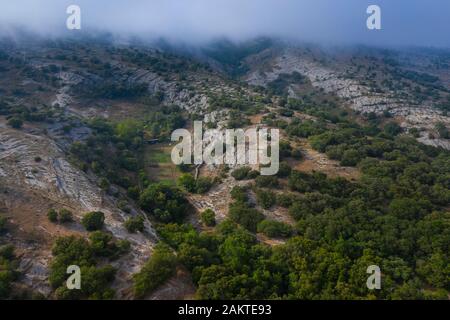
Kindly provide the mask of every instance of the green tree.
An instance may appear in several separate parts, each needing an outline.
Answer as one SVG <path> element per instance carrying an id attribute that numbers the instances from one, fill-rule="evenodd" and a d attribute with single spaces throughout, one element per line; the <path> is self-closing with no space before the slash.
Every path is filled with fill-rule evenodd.
<path id="1" fill-rule="evenodd" d="M 58 214 L 59 221 L 62 223 L 72 222 L 73 220 L 73 216 L 72 212 L 64 208 L 60 210 Z"/>
<path id="2" fill-rule="evenodd" d="M 141 207 L 153 216 L 160 221 L 167 223 L 168 222 L 180 221 L 184 217 L 189 205 L 180 190 L 174 187 L 161 183 L 151 184 L 141 193 L 139 203 Z"/>
<path id="3" fill-rule="evenodd" d="M 136 273 L 133 277 L 134 285 L 134 294 L 136 298 L 142 298 L 147 294 L 151 292 L 164 283 L 174 274 L 177 262 L 176 256 L 172 253 L 170 248 L 166 245 L 159 243 L 155 248 L 148 262 L 143 267 L 140 272 Z"/>
<path id="4" fill-rule="evenodd" d="M 23 122 L 21 119 L 17 118 L 12 118 L 10 119 L 9 119 L 7 123 L 9 123 L 7 124 L 13 128 L 18 129 L 22 128 Z"/>
<path id="5" fill-rule="evenodd" d="M 195 192 L 196 190 L 196 181 L 193 175 L 189 173 L 184 173 L 186 174 L 182 174 L 178 179 L 178 184 L 186 190 L 186 191 L 191 192 Z"/>
<path id="6" fill-rule="evenodd" d="M 82 219 L 81 222 L 87 231 L 94 231 L 102 229 L 104 223 L 105 217 L 103 212 L 95 211 L 94 212 L 90 212 L 85 214 Z"/>
<path id="7" fill-rule="evenodd" d="M 256 192 L 257 201 L 260 206 L 265 209 L 268 209 L 272 207 L 276 202 L 276 197 L 274 193 L 270 191 L 266 191 L 261 189 L 258 189 Z"/>
<path id="8" fill-rule="evenodd" d="M 125 221 L 124 225 L 128 232 L 132 233 L 136 233 L 137 231 L 142 232 L 144 229 L 144 217 L 140 216 L 136 216 L 138 217 L 134 217 L 130 218 L 126 221 Z"/>
<path id="9" fill-rule="evenodd" d="M 201 219 L 204 225 L 211 227 L 215 225 L 216 223 L 215 216 L 215 212 L 211 209 L 208 208 L 201 213 Z"/>
<path id="10" fill-rule="evenodd" d="M 237 223 L 241 225 L 248 230 L 252 232 L 256 232 L 258 223 L 263 220 L 264 216 L 257 210 L 253 208 L 250 208 L 246 203 L 237 202 L 230 205 L 229 211 L 229 215 L 230 219 Z"/>
<path id="11" fill-rule="evenodd" d="M 54 209 L 50 209 L 47 214 L 48 220 L 51 222 L 56 223 L 58 220 L 58 214 L 56 210 Z"/>
<path id="12" fill-rule="evenodd" d="M 269 237 L 288 237 L 292 235 L 293 231 L 292 227 L 285 223 L 277 221 L 271 220 L 263 220 L 258 224 L 257 229 L 258 233 L 263 233 Z"/>

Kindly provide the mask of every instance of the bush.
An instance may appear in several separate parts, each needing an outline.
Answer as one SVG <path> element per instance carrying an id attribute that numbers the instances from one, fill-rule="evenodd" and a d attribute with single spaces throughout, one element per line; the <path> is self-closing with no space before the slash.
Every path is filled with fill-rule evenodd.
<path id="1" fill-rule="evenodd" d="M 186 212 L 189 207 L 189 203 L 188 203 L 179 189 L 162 183 L 159 183 L 150 185 L 141 193 L 139 202 L 141 207 L 160 221 L 165 223 L 179 221 L 184 217 Z"/>
<path id="2" fill-rule="evenodd" d="M 294 159 L 299 160 L 303 158 L 303 155 L 300 149 L 294 149 L 291 153 L 291 155 Z"/>
<path id="3" fill-rule="evenodd" d="M 251 170 L 247 175 L 247 179 L 254 179 L 260 175 L 260 172 L 256 170 Z"/>
<path id="4" fill-rule="evenodd" d="M 390 122 L 386 124 L 384 128 L 384 132 L 389 135 L 394 136 L 398 135 L 399 134 L 403 131 L 402 129 L 397 123 L 393 122 Z"/>
<path id="5" fill-rule="evenodd" d="M 73 216 L 72 212 L 66 209 L 62 209 L 59 211 L 58 218 L 59 216 L 59 221 L 62 223 L 72 222 L 73 220 Z"/>
<path id="6" fill-rule="evenodd" d="M 14 246 L 10 244 L 5 245 L 1 246 L 0 247 L 0 258 L 11 260 L 15 257 L 14 252 Z"/>
<path id="7" fill-rule="evenodd" d="M 51 222 L 56 223 L 58 220 L 58 214 L 56 210 L 52 209 L 50 209 L 47 214 L 48 220 Z"/>
<path id="8" fill-rule="evenodd" d="M 211 209 L 207 209 L 201 213 L 201 219 L 204 225 L 211 227 L 215 225 L 216 224 L 215 217 L 215 212 Z"/>
<path id="9" fill-rule="evenodd" d="M 356 166 L 362 158 L 361 154 L 362 153 L 357 150 L 352 149 L 344 151 L 340 164 L 343 166 Z"/>
<path id="10" fill-rule="evenodd" d="M 294 196 L 290 194 L 281 193 L 276 196 L 276 204 L 284 208 L 288 208 L 291 206 L 294 201 Z"/>
<path id="11" fill-rule="evenodd" d="M 120 252 L 116 244 L 113 240 L 113 238 L 110 234 L 100 231 L 93 231 L 89 236 L 90 244 L 93 254 L 97 256 L 104 257 L 113 257 L 117 256 Z"/>
<path id="12" fill-rule="evenodd" d="M 123 239 L 116 241 L 116 245 L 119 254 L 123 254 L 128 253 L 131 247 L 131 243 L 127 240 Z"/>
<path id="13" fill-rule="evenodd" d="M 12 282 L 17 279 L 17 271 L 15 270 L 16 262 L 12 260 L 15 258 L 14 251 L 14 247 L 10 244 L 8 245 L 0 246 L 0 299 L 6 299 L 10 298 L 12 286 Z"/>
<path id="14" fill-rule="evenodd" d="M 144 217 L 140 216 L 136 216 L 138 217 L 133 217 L 127 220 L 124 224 L 124 225 L 128 232 L 132 233 L 136 233 L 137 231 L 142 232 L 144 229 Z"/>
<path id="15" fill-rule="evenodd" d="M 273 192 L 261 190 L 257 190 L 256 193 L 257 201 L 260 206 L 265 209 L 269 209 L 271 207 L 275 204 L 276 200 L 275 194 Z"/>
<path id="16" fill-rule="evenodd" d="M 257 210 L 253 208 L 250 208 L 246 203 L 237 202 L 230 205 L 229 214 L 231 220 L 241 225 L 248 230 L 252 232 L 256 232 L 258 223 L 263 220 L 264 216 Z"/>
<path id="17" fill-rule="evenodd" d="M 288 177 L 290 174 L 292 170 L 288 163 L 284 162 L 281 162 L 279 168 L 279 172 L 278 170 L 277 176 L 281 178 Z"/>
<path id="18" fill-rule="evenodd" d="M 128 196 L 133 199 L 138 201 L 140 192 L 139 191 L 139 187 L 137 186 L 130 186 L 127 191 Z"/>
<path id="19" fill-rule="evenodd" d="M 234 186 L 230 193 L 232 199 L 238 202 L 245 202 L 247 201 L 247 197 L 246 188 L 244 187 L 238 186 Z"/>
<path id="20" fill-rule="evenodd" d="M 56 289 L 55 294 L 58 299 L 112 299 L 115 291 L 108 287 L 114 279 L 116 270 L 111 265 L 105 265 L 99 268 L 96 267 L 96 256 L 116 256 L 119 251 L 113 240 L 111 235 L 98 231 L 92 233 L 89 238 L 89 242 L 82 238 L 73 236 L 57 238 L 52 250 L 53 259 L 50 265 L 50 271 L 49 280 L 52 287 Z M 66 272 L 69 265 L 76 265 L 81 268 L 82 280 L 81 290 L 68 290 L 66 286 L 66 280 L 69 276 Z M 102 265 L 105 263 L 102 258 Z"/>
<path id="21" fill-rule="evenodd" d="M 67 278 L 66 270 L 69 265 L 77 265 L 81 267 L 87 265 L 92 265 L 94 262 L 91 249 L 88 242 L 84 239 L 73 236 L 68 237 L 62 237 L 57 239 L 53 245 L 52 252 L 54 258 L 50 265 L 50 273 L 49 280 L 51 285 L 56 288 L 62 285 Z"/>
<path id="22" fill-rule="evenodd" d="M 212 188 L 213 183 L 212 179 L 208 177 L 199 177 L 196 182 L 195 191 L 197 193 L 201 194 L 205 193 L 210 190 L 211 186 Z"/>
<path id="23" fill-rule="evenodd" d="M 231 174 L 231 176 L 235 178 L 237 180 L 243 180 L 250 179 L 249 174 L 251 176 L 255 174 L 250 172 L 252 172 L 252 169 L 249 167 L 240 167 L 242 168 L 235 169 Z"/>
<path id="24" fill-rule="evenodd" d="M 264 220 L 259 223 L 257 227 L 257 231 L 264 234 L 269 237 L 287 237 L 291 236 L 293 231 L 292 227 L 285 223 L 277 221 L 269 220 Z"/>
<path id="25" fill-rule="evenodd" d="M 281 140 L 279 143 L 279 154 L 281 158 L 290 157 L 291 157 L 292 153 L 292 147 L 288 141 Z"/>
<path id="26" fill-rule="evenodd" d="M 94 212 L 90 212 L 84 215 L 84 216 L 81 221 L 82 225 L 84 226 L 87 231 L 94 231 L 102 229 L 104 223 L 105 217 L 103 212 L 95 211 Z"/>
<path id="27" fill-rule="evenodd" d="M 134 286 L 134 294 L 136 298 L 141 298 L 161 285 L 166 281 L 174 274 L 177 262 L 176 257 L 168 246 L 161 243 L 156 246 L 151 258 L 143 267 L 140 272 L 133 276 Z"/>
<path id="28" fill-rule="evenodd" d="M 189 173 L 184 173 L 186 174 L 182 174 L 178 179 L 178 184 L 186 190 L 186 191 L 191 192 L 195 192 L 196 188 L 196 181 L 193 175 Z"/>
<path id="29" fill-rule="evenodd" d="M 193 193 L 197 193 L 199 194 L 206 193 L 212 187 L 213 183 L 212 179 L 208 177 L 199 177 L 196 181 L 192 174 L 188 173 L 184 173 L 186 174 L 181 175 L 178 180 L 178 184 L 183 187 L 186 191 Z"/>
<path id="30" fill-rule="evenodd" d="M 0 232 L 4 231 L 5 227 L 6 229 L 7 218 L 5 217 L 0 217 Z"/>
<path id="31" fill-rule="evenodd" d="M 274 188 L 278 186 L 278 180 L 276 176 L 260 176 L 255 179 L 255 181 L 257 186 L 261 188 L 265 187 L 268 188 Z"/>

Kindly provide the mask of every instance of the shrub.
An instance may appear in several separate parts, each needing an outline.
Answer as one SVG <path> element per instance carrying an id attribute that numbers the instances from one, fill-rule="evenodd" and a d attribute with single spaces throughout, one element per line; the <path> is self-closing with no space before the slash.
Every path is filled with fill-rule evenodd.
<path id="1" fill-rule="evenodd" d="M 279 172 L 278 170 L 277 176 L 281 178 L 288 177 L 290 174 L 292 170 L 288 163 L 284 162 L 281 162 L 279 168 Z"/>
<path id="2" fill-rule="evenodd" d="M 265 187 L 268 188 L 273 188 L 278 186 L 278 180 L 276 176 L 260 176 L 255 179 L 255 181 L 257 186 L 261 188 Z"/>
<path id="3" fill-rule="evenodd" d="M 184 173 L 186 174 L 182 174 L 178 179 L 178 184 L 183 187 L 186 191 L 191 192 L 195 192 L 196 188 L 196 181 L 193 175 L 189 173 Z"/>
<path id="4" fill-rule="evenodd" d="M 14 258 L 14 246 L 10 244 L 8 244 L 6 245 L 0 246 L 0 258 L 11 260 Z"/>
<path id="5" fill-rule="evenodd" d="M 125 223 L 124 225 L 128 232 L 132 233 L 136 233 L 137 231 L 142 232 L 144 229 L 144 217 L 140 216 L 136 216 L 138 217 L 133 217 L 128 219 Z"/>
<path id="6" fill-rule="evenodd" d="M 56 210 L 52 209 L 50 209 L 47 214 L 48 220 L 51 222 L 56 223 L 58 220 L 58 214 Z"/>
<path id="7" fill-rule="evenodd" d="M 141 193 L 139 202 L 141 207 L 152 215 L 161 222 L 172 222 L 181 220 L 185 215 L 187 208 L 189 208 L 189 203 L 188 203 L 179 189 L 162 183 L 158 183 L 150 185 Z"/>
<path id="8" fill-rule="evenodd" d="M 247 201 L 247 197 L 246 188 L 244 187 L 238 186 L 234 186 L 230 193 L 232 198 L 233 199 L 238 202 L 245 202 Z"/>
<path id="9" fill-rule="evenodd" d="M 62 223 L 64 223 L 73 221 L 73 216 L 72 212 L 66 209 L 61 209 L 58 214 L 59 220 Z"/>
<path id="10" fill-rule="evenodd" d="M 215 225 L 216 223 L 215 216 L 215 212 L 211 209 L 207 209 L 201 213 L 201 219 L 204 225 L 211 227 Z"/>
<path id="11" fill-rule="evenodd" d="M 95 256 L 116 256 L 119 251 L 115 244 L 111 235 L 98 231 L 90 234 L 89 241 L 82 238 L 73 236 L 58 238 L 53 246 L 52 253 L 54 257 L 50 265 L 50 271 L 49 280 L 52 287 L 56 289 L 55 294 L 58 299 L 112 299 L 114 296 L 114 291 L 109 286 L 114 279 L 116 270 L 110 265 L 105 265 L 102 258 L 102 267 L 97 269 Z M 82 280 L 81 290 L 68 290 L 65 283 L 68 276 L 67 267 L 71 265 L 76 265 L 81 268 Z"/>
<path id="12" fill-rule="evenodd" d="M 131 244 L 128 240 L 124 239 L 123 239 L 116 241 L 116 244 L 118 251 L 119 254 L 123 254 L 129 252 L 130 248 L 131 248 Z"/>
<path id="13" fill-rule="evenodd" d="M 5 217 L 0 217 L 0 232 L 4 230 L 6 226 L 7 220 L 7 218 Z"/>
<path id="14" fill-rule="evenodd" d="M 62 286 L 67 277 L 66 270 L 69 265 L 77 265 L 81 267 L 87 265 L 92 265 L 94 262 L 91 249 L 88 242 L 84 239 L 73 236 L 65 237 L 58 238 L 53 246 L 52 251 L 54 258 L 50 265 L 50 273 L 49 280 L 51 285 L 55 288 Z"/>
<path id="15" fill-rule="evenodd" d="M 248 176 L 251 171 L 252 171 L 250 167 L 240 167 L 242 168 L 235 169 L 231 174 L 231 176 L 235 178 L 237 180 L 242 180 L 249 179 Z"/>
<path id="16" fill-rule="evenodd" d="M 137 186 L 130 186 L 127 191 L 128 196 L 133 199 L 138 201 L 140 192 L 139 191 L 139 187 Z"/>
<path id="17" fill-rule="evenodd" d="M 258 204 L 263 208 L 265 209 L 269 209 L 271 207 L 275 204 L 276 200 L 275 194 L 273 192 L 261 190 L 257 190 L 256 195 Z"/>
<path id="18" fill-rule="evenodd" d="M 260 175 L 260 172 L 256 170 L 251 170 L 247 175 L 247 179 L 254 179 Z"/>
<path id="19" fill-rule="evenodd" d="M 390 122 L 386 124 L 384 128 L 384 132 L 389 135 L 394 136 L 395 136 L 401 133 L 402 132 L 402 128 L 396 123 L 394 122 Z"/>
<path id="20" fill-rule="evenodd" d="M 351 150 L 346 150 L 343 154 L 340 164 L 343 166 L 356 166 L 361 159 L 361 154 L 358 150 L 350 149 Z"/>
<path id="21" fill-rule="evenodd" d="M 134 293 L 135 297 L 140 298 L 154 290 L 161 285 L 174 274 L 177 262 L 176 257 L 168 246 L 160 243 L 156 247 L 150 259 L 143 267 L 140 272 L 133 276 L 134 286 Z"/>
<path id="22" fill-rule="evenodd" d="M 210 190 L 211 186 L 212 188 L 213 183 L 212 179 L 208 177 L 199 177 L 196 182 L 195 191 L 197 193 L 201 194 L 205 193 Z"/>
<path id="23" fill-rule="evenodd" d="M 8 120 L 7 124 L 13 128 L 18 129 L 22 128 L 23 122 L 21 119 L 17 118 L 12 118 Z"/>
<path id="24" fill-rule="evenodd" d="M 208 177 L 199 177 L 196 181 L 192 174 L 188 173 L 184 173 L 186 174 L 181 175 L 178 180 L 178 184 L 183 187 L 186 191 L 193 193 L 200 193 L 198 194 L 206 193 L 212 187 L 213 183 L 212 179 Z"/>
<path id="25" fill-rule="evenodd" d="M 15 269 L 16 263 L 12 260 L 15 258 L 14 251 L 14 247 L 10 244 L 8 245 L 0 246 L 0 299 L 6 299 L 10 298 L 12 289 L 12 283 L 17 277 L 17 272 Z"/>
<path id="26" fill-rule="evenodd" d="M 246 203 L 237 202 L 230 205 L 229 214 L 231 220 L 241 225 L 249 231 L 254 232 L 257 230 L 257 224 L 263 220 L 264 216 L 257 210 L 253 208 L 250 208 Z"/>
<path id="27" fill-rule="evenodd" d="M 118 248 L 113 240 L 113 238 L 110 234 L 100 231 L 94 231 L 89 235 L 90 245 L 92 249 L 93 254 L 97 256 L 106 257 L 111 257 L 116 256 L 119 252 Z"/>
<path id="28" fill-rule="evenodd" d="M 84 226 L 87 231 L 91 231 L 100 230 L 103 226 L 105 217 L 103 212 L 95 211 L 94 212 L 90 212 L 84 215 L 84 216 L 81 221 L 82 225 Z"/>
<path id="29" fill-rule="evenodd" d="M 303 158 L 303 155 L 300 149 L 295 149 L 291 152 L 291 156 L 295 159 L 299 160 Z"/>
<path id="30" fill-rule="evenodd" d="M 285 223 L 277 221 L 269 220 L 264 220 L 259 223 L 257 227 L 257 231 L 264 234 L 269 237 L 288 237 L 292 234 L 293 230 L 292 227 Z"/>
<path id="31" fill-rule="evenodd" d="M 284 208 L 288 208 L 291 206 L 294 201 L 294 196 L 290 194 L 281 193 L 276 196 L 276 204 Z"/>

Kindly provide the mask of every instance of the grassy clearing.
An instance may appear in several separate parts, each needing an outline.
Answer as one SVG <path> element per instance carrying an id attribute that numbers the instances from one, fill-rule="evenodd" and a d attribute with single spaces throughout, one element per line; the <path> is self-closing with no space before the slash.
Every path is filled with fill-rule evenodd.
<path id="1" fill-rule="evenodd" d="M 150 179 L 153 181 L 163 182 L 171 184 L 175 184 L 177 179 L 180 174 L 178 169 L 171 160 L 171 153 L 172 147 L 167 144 L 156 144 L 146 146 L 144 162 L 146 171 Z"/>

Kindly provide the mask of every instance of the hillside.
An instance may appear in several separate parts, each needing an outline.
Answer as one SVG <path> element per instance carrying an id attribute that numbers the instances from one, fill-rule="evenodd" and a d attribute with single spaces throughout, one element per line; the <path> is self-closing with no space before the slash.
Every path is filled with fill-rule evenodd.
<path id="1" fill-rule="evenodd" d="M 325 48 L 307 44 L 295 44 L 262 38 L 238 45 L 225 40 L 189 50 L 155 44 L 120 44 L 87 39 L 2 41 L 0 49 L 0 245 L 14 246 L 14 255 L 0 252 L 0 256 L 15 273 L 4 280 L 0 298 L 99 299 L 235 299 L 449 299 L 450 193 L 450 51 L 435 49 L 382 49 L 363 47 Z M 169 137 L 176 128 L 192 129 L 194 120 L 202 120 L 207 128 L 278 128 L 281 132 L 280 153 L 281 165 L 277 176 L 261 176 L 259 166 L 221 165 L 173 165 L 170 155 L 173 145 Z M 84 275 L 94 283 L 76 294 L 64 288 L 66 266 L 80 263 Z M 378 263 L 383 271 L 383 289 L 376 292 L 366 291 L 366 267 Z M 93 230 L 87 227 L 86 214 L 101 212 L 105 221 Z M 67 210 L 71 213 L 69 220 L 62 218 Z"/>

